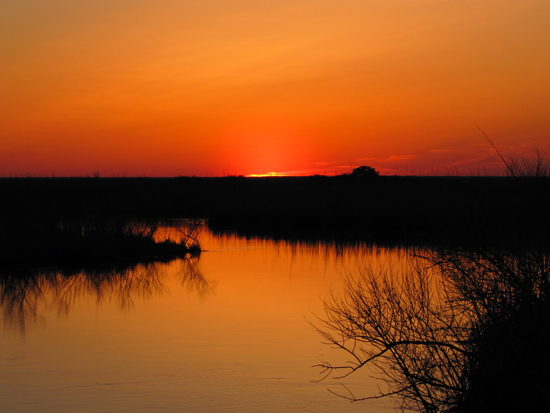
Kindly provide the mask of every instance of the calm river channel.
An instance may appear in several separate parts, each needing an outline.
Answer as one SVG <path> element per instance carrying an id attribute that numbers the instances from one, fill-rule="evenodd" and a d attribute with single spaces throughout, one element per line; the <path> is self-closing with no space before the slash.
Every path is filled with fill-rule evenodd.
<path id="1" fill-rule="evenodd" d="M 323 360 L 342 361 L 342 354 L 322 343 L 323 339 L 311 326 L 323 312 L 323 298 L 341 288 L 342 278 L 366 264 L 400 260 L 407 252 L 367 246 L 339 247 L 322 243 L 302 244 L 239 238 L 234 236 L 216 236 L 205 230 L 200 241 L 204 250 L 200 258 L 137 266 L 134 270 L 78 272 L 70 276 L 44 269 L 41 275 L 18 275 L 11 280 L 3 278 L 0 304 L 2 331 L 0 342 L 0 412 L 360 412 L 380 413 L 394 411 L 390 399 L 351 403 L 330 393 L 329 388 L 339 392 L 341 382 L 359 393 L 372 394 L 385 384 L 370 377 L 370 372 L 341 380 L 316 381 L 321 377 L 319 368 L 311 367 Z"/>

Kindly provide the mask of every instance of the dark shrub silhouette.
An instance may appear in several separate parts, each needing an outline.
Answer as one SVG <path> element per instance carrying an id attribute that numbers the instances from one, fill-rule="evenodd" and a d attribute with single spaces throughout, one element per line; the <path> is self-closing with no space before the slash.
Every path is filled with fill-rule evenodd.
<path id="1" fill-rule="evenodd" d="M 424 253 L 425 265 L 418 266 L 414 261 L 400 270 L 375 271 L 367 269 L 356 278 L 348 278 L 343 296 L 333 296 L 325 302 L 326 316 L 317 329 L 329 344 L 347 353 L 350 358 L 349 364 L 334 366 L 327 361 L 319 365 L 326 377 L 340 379 L 368 365 L 375 368 L 389 385 L 387 393 L 357 396 L 348 390 L 337 395 L 353 401 L 393 396 L 402 403 L 402 407 L 425 412 L 484 412 L 550 411 L 550 358 L 547 353 L 550 346 L 550 276 L 548 252 L 531 251 L 516 253 L 479 249 L 475 251 L 461 249 Z"/>
<path id="2" fill-rule="evenodd" d="M 379 176 L 379 172 L 374 168 L 369 166 L 361 166 L 353 170 L 351 175 L 355 177 L 370 178 L 377 177 Z"/>

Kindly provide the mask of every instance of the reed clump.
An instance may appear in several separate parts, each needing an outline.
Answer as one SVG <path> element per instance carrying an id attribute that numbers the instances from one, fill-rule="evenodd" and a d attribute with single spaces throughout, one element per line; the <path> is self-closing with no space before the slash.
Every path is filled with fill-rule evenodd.
<path id="1" fill-rule="evenodd" d="M 516 157 L 511 159 L 507 164 L 510 175 L 514 177 L 550 178 L 550 159 L 542 154 L 541 150 L 537 149 L 536 148 L 534 157 L 526 158 L 522 158 Z"/>

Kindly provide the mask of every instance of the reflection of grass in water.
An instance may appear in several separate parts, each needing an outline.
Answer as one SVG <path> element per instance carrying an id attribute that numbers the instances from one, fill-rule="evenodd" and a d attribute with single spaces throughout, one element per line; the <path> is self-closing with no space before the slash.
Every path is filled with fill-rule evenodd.
<path id="1" fill-rule="evenodd" d="M 199 265 L 200 263 L 198 255 L 184 260 L 176 261 L 179 267 L 177 272 L 183 286 L 185 286 L 190 293 L 196 293 L 199 297 L 204 297 L 213 293 L 215 289 L 216 284 L 206 279 L 201 272 Z"/>
<path id="2" fill-rule="evenodd" d="M 133 308 L 135 299 L 141 299 L 163 294 L 166 289 L 163 280 L 166 276 L 168 264 L 155 262 L 107 268 L 89 268 L 77 270 L 11 270 L 0 272 L 0 306 L 3 312 L 5 325 L 24 333 L 27 325 L 37 322 L 40 318 L 40 312 L 47 306 L 54 306 L 60 314 L 68 314 L 73 305 L 83 296 L 95 297 L 98 304 L 115 301 L 123 311 Z M 200 271 L 198 255 L 175 261 L 178 266 L 177 276 L 190 292 L 203 296 L 210 294 L 214 291 L 214 286 L 205 279 Z"/>

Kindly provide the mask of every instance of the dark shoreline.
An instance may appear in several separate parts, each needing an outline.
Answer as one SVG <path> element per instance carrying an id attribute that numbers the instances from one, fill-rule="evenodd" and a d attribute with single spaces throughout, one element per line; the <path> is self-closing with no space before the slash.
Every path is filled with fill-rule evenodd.
<path id="1" fill-rule="evenodd" d="M 0 268 L 57 267 L 67 268 L 76 267 L 130 267 L 138 264 L 158 261 L 167 262 L 175 259 L 199 255 L 201 251 L 200 245 L 195 238 L 183 237 L 179 239 L 159 239 L 156 235 L 161 223 L 157 220 L 145 220 L 117 219 L 101 217 L 66 218 L 50 216 L 31 217 L 27 216 L 14 219 L 8 223 L 4 222 L 2 234 L 0 238 Z"/>
<path id="2" fill-rule="evenodd" d="M 331 177 L 315 176 L 311 177 L 245 178 L 240 177 L 208 178 L 183 177 L 175 178 L 0 178 L 0 227 L 6 237 L 14 228 L 13 222 L 40 223 L 53 219 L 78 217 L 171 218 L 205 218 L 214 232 L 233 232 L 241 235 L 271 238 L 306 240 L 330 239 L 395 244 L 457 244 L 550 245 L 550 178 L 470 177 L 382 177 L 371 179 L 343 176 Z"/>

